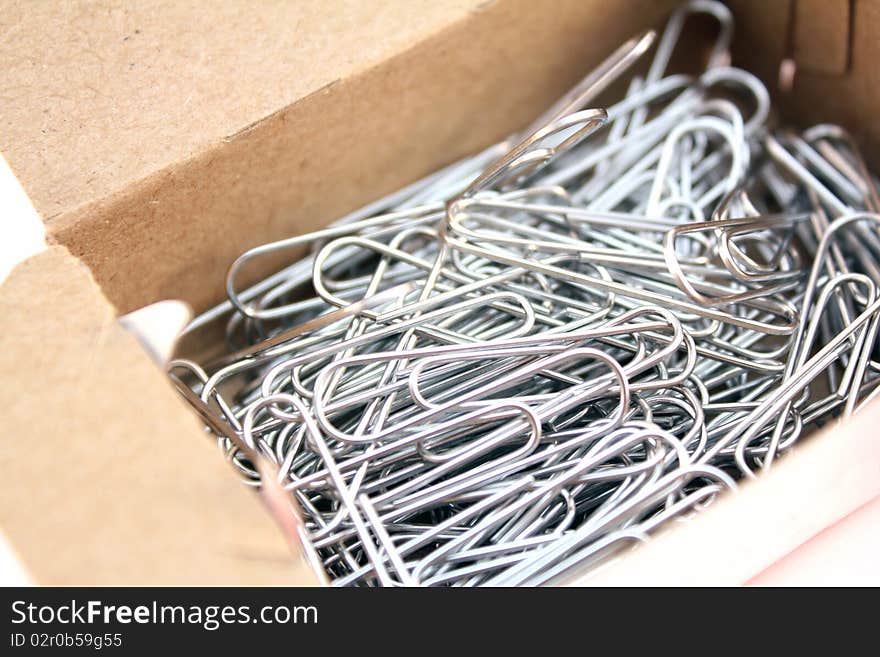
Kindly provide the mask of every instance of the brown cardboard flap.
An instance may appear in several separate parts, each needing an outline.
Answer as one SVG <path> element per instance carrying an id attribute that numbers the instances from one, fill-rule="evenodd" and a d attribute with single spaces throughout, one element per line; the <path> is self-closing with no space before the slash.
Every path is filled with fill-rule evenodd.
<path id="1" fill-rule="evenodd" d="M 0 19 L 10 36 L 0 62 L 17 91 L 0 110 L 0 122 L 17 127 L 0 135 L 0 147 L 47 222 L 51 238 L 66 246 L 91 268 L 104 292 L 123 313 L 164 298 L 182 298 L 197 310 L 220 299 L 224 273 L 235 256 L 250 246 L 310 230 L 527 124 L 563 91 L 622 42 L 665 16 L 676 0 L 563 0 L 550 6 L 525 0 L 471 0 L 354 2 L 337 0 L 327 3 L 212 3 L 155 2 L 106 6 L 70 4 L 54 15 L 51 6 L 12 2 Z"/>
<path id="2" fill-rule="evenodd" d="M 33 2 L 29 0 L 2 0 L 0 7 L 0 67 L 4 74 L 4 96 L 0 111 L 0 149 L 22 181 L 41 215 L 48 219 L 111 194 L 140 179 L 229 137 L 327 84 L 374 65 L 479 6 L 483 0 L 465 0 L 274 2 L 173 0 Z"/>
<path id="3" fill-rule="evenodd" d="M 214 444 L 134 338 L 117 324 L 113 307 L 102 296 L 87 268 L 61 247 L 53 247 L 19 265 L 0 288 L 0 405 L 5 433 L 0 444 L 0 526 L 37 582 L 47 584 L 301 584 L 316 581 L 306 565 L 291 556 L 284 539 L 253 491 L 239 484 Z"/>

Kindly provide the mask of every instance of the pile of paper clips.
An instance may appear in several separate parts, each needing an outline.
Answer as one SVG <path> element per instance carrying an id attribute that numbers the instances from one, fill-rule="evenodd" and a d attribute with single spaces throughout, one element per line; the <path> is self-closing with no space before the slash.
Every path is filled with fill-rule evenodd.
<path id="1" fill-rule="evenodd" d="M 653 46 L 653 32 L 626 43 L 527 130 L 317 231 L 249 250 L 236 261 L 227 280 L 229 301 L 197 318 L 192 329 L 226 316 L 230 354 L 208 364 L 174 360 L 170 372 L 248 482 L 259 484 L 254 453 L 277 466 L 279 481 L 298 503 L 309 550 L 334 585 L 531 585 L 551 582 L 646 537 L 661 524 L 706 505 L 738 479 L 767 469 L 808 430 L 855 412 L 877 394 L 880 372 L 875 346 L 880 306 L 880 202 L 875 181 L 844 130 L 823 124 L 800 133 L 770 128 L 768 91 L 752 74 L 726 66 L 733 23 L 724 5 L 702 0 L 687 4 L 671 18 L 647 74 L 631 78 L 626 95 L 606 109 L 583 109 Z M 697 77 L 665 73 L 687 15 L 711 13 L 722 26 L 707 69 Z M 255 257 L 308 246 L 310 254 L 244 292 L 236 288 L 237 273 Z"/>

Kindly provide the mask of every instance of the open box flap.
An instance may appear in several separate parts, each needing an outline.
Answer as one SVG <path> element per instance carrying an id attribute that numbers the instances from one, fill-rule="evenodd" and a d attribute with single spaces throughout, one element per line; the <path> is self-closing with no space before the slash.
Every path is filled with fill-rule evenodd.
<path id="1" fill-rule="evenodd" d="M 223 275 L 234 258 L 246 248 L 318 227 L 528 123 L 621 42 L 664 18 L 677 0 L 562 0 L 551 7 L 527 0 L 333 1 L 320 3 L 176 2 L 158 0 L 112 7 L 76 2 L 59 7 L 8 0 L 0 16 L 5 35 L 0 61 L 12 93 L 0 109 L 0 123 L 15 127 L 0 134 L 0 147 L 47 224 L 49 235 L 89 266 L 108 298 L 123 313 L 164 298 L 181 298 L 198 310 L 220 300 Z"/>
<path id="2" fill-rule="evenodd" d="M 34 3 L 27 0 L 4 0 L 0 20 L 5 33 L 0 55 L 9 92 L 0 111 L 17 128 L 0 136 L 0 148 L 24 183 L 41 215 L 50 223 L 74 209 L 111 194 L 144 177 L 230 138 L 288 105 L 329 85 L 373 66 L 485 4 L 479 0 L 441 0 L 402 2 L 396 0 L 256 3 L 233 0 L 217 4 L 188 0 L 151 0 L 135 3 L 96 3 L 92 2 Z"/>
<path id="3" fill-rule="evenodd" d="M 0 451 L 0 526 L 34 580 L 44 584 L 310 584 L 317 581 L 306 563 L 291 557 L 287 544 L 253 491 L 238 483 L 213 442 L 133 336 L 118 324 L 113 307 L 105 300 L 86 267 L 58 245 L 19 264 L 0 288 L 0 333 L 4 338 L 0 357 L 0 400 L 6 432 Z"/>

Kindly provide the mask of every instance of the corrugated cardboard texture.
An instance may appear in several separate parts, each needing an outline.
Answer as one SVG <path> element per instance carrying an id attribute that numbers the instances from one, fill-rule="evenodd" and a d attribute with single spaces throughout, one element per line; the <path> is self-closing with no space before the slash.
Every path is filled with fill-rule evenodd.
<path id="1" fill-rule="evenodd" d="M 627 37 L 664 17 L 675 0 L 564 0 L 551 5 L 523 0 L 414 2 L 387 0 L 365 3 L 338 0 L 324 3 L 216 3 L 158 3 L 47 6 L 9 1 L 1 14 L 7 36 L 0 58 L 15 91 L 3 110 L 2 123 L 16 128 L 3 133 L 1 147 L 47 221 L 50 234 L 88 264 L 108 296 L 123 313 L 161 298 L 180 297 L 198 308 L 221 298 L 221 279 L 232 259 L 246 247 L 312 229 L 528 122 L 556 96 Z"/>
<path id="2" fill-rule="evenodd" d="M 118 325 L 113 309 L 104 299 L 86 267 L 57 245 L 19 265 L 5 282 L 0 297 L 0 333 L 4 338 L 0 357 L 0 402 L 5 430 L 0 446 L 0 526 L 37 582 L 45 584 L 293 584 L 315 582 L 307 566 L 291 556 L 285 542 L 253 491 L 238 483 L 211 440 L 134 339 Z"/>

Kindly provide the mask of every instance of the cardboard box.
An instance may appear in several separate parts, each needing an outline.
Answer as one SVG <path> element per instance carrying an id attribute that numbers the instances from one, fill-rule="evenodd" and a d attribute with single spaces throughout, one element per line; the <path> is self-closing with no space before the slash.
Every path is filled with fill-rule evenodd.
<path id="1" fill-rule="evenodd" d="M 260 498 L 237 482 L 198 422 L 133 336 L 117 323 L 117 316 L 163 298 L 181 298 L 198 310 L 221 298 L 223 275 L 233 257 L 251 246 L 312 229 L 521 127 L 626 38 L 664 20 L 676 0 L 563 0 L 551 3 L 464 0 L 280 3 L 146 1 L 138 3 L 38 3 L 4 0 L 0 17 L 5 42 L 0 52 L 7 90 L 0 112 L 0 149 L 44 223 L 50 248 L 20 263 L 0 287 L 0 406 L 6 432 L 0 457 L 0 529 L 34 581 L 49 584 L 306 584 L 318 581 L 304 561 L 294 558 Z M 703 568 L 685 560 L 694 582 L 744 581 L 880 491 L 880 451 L 870 429 L 876 405 L 853 423 L 810 439 L 769 476 L 591 577 L 601 582 L 648 581 L 684 541 L 702 541 L 708 554 Z M 849 2 L 812 3 L 800 16 L 791 1 L 737 0 L 734 63 L 761 74 L 773 90 L 782 58 L 810 52 L 790 94 L 777 99 L 789 121 L 837 121 L 853 130 L 870 154 L 878 154 L 880 126 L 870 115 L 880 94 L 873 27 L 880 26 L 880 6 L 859 0 L 849 12 Z M 799 512 L 815 477 L 846 490 L 839 502 Z M 717 567 L 746 542 L 752 555 L 722 577 Z M 834 56 L 817 61 L 804 39 L 819 39 Z M 861 439 L 859 456 L 839 443 Z M 767 543 L 766 528 L 776 528 L 777 540 Z"/>

